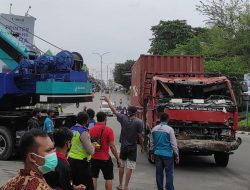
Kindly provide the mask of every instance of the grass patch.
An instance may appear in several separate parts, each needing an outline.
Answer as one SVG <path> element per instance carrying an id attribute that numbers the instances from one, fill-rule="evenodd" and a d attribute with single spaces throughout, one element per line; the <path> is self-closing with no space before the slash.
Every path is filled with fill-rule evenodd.
<path id="1" fill-rule="evenodd" d="M 246 125 L 246 119 L 243 119 L 239 120 L 238 125 L 238 130 L 250 131 L 250 113 L 248 116 L 248 125 Z M 246 127 L 247 126 L 249 127 Z"/>

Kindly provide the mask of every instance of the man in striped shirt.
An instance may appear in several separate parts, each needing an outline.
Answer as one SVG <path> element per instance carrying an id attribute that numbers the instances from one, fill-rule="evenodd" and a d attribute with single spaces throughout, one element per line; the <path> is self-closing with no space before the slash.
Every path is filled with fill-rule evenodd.
<path id="1" fill-rule="evenodd" d="M 167 125 L 168 120 L 168 116 L 165 112 L 160 115 L 160 124 L 156 126 L 152 129 L 152 145 L 151 149 L 153 152 L 156 164 L 156 179 L 158 190 L 163 190 L 163 177 L 164 179 L 163 172 L 165 168 L 166 178 L 166 183 L 165 188 L 168 190 L 174 190 L 173 180 L 174 160 L 178 165 L 179 161 L 179 156 L 178 151 L 177 144 L 173 128 Z"/>

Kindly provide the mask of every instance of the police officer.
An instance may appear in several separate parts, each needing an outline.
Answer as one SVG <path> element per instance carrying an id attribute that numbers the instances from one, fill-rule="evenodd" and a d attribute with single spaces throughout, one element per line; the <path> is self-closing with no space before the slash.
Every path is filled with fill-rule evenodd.
<path id="1" fill-rule="evenodd" d="M 92 190 L 94 189 L 93 184 L 90 165 L 91 157 L 94 153 L 94 146 L 91 142 L 89 132 L 87 127 L 88 121 L 89 118 L 87 113 L 85 112 L 79 112 L 77 116 L 77 124 L 72 127 L 71 130 L 73 133 L 72 146 L 69 152 L 69 158 L 68 160 L 70 164 L 72 171 L 73 184 L 78 185 L 82 184 L 86 186 L 86 190 Z"/>

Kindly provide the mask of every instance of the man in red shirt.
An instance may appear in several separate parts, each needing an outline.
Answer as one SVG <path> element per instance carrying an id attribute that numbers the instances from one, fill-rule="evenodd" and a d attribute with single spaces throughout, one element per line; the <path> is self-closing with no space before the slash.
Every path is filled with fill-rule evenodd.
<path id="1" fill-rule="evenodd" d="M 103 112 L 98 112 L 96 116 L 97 118 L 97 122 L 95 126 L 90 129 L 90 135 L 93 142 L 94 140 L 95 146 L 95 153 L 92 157 L 91 164 L 92 176 L 95 190 L 97 189 L 97 181 L 99 174 L 100 170 L 102 171 L 105 181 L 105 189 L 108 190 L 112 190 L 112 181 L 114 177 L 113 170 L 113 165 L 112 160 L 109 154 L 109 149 L 111 149 L 112 154 L 113 154 L 117 161 L 118 166 L 119 168 L 121 164 L 114 141 L 114 134 L 113 129 L 107 126 L 106 127 L 107 118 L 106 114 Z"/>

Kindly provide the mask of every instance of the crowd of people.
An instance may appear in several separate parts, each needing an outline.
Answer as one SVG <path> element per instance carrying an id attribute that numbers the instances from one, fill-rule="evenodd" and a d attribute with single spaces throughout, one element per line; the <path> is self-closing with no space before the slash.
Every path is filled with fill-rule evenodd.
<path id="1" fill-rule="evenodd" d="M 18 175 L 10 180 L 0 188 L 0 190 L 49 190 L 53 189 L 60 190 L 93 190 L 102 189 L 113 190 L 114 169 L 114 165 L 109 152 L 111 151 L 116 161 L 117 166 L 119 169 L 119 185 L 115 188 L 118 190 L 128 190 L 131 177 L 133 171 L 136 167 L 137 155 L 137 141 L 139 140 L 141 147 L 141 152 L 144 153 L 143 132 L 143 122 L 136 117 L 137 107 L 129 106 L 125 113 L 119 113 L 106 96 L 104 99 L 108 104 L 121 126 L 120 142 L 121 146 L 119 155 L 114 140 L 115 138 L 113 129 L 107 125 L 107 115 L 103 112 L 98 112 L 96 115 L 94 110 L 85 108 L 83 111 L 78 113 L 76 120 L 76 124 L 69 129 L 64 127 L 54 128 L 53 118 L 54 110 L 48 110 L 48 115 L 44 122 L 44 126 L 40 127 L 39 121 L 41 117 L 41 112 L 36 107 L 33 111 L 33 117 L 27 122 L 28 130 L 22 137 L 20 143 L 20 155 L 24 163 L 24 169 L 20 170 Z M 160 115 L 160 124 L 153 128 L 152 133 L 152 158 L 156 163 L 156 176 L 157 186 L 159 190 L 163 190 L 163 171 L 166 170 L 166 190 L 173 190 L 173 166 L 174 158 L 177 164 L 179 159 L 175 136 L 172 128 L 167 125 L 168 118 L 167 114 Z M 98 189 L 97 185 L 97 181 L 101 170 L 106 184 Z M 97 120 L 95 121 L 95 115 Z"/>

